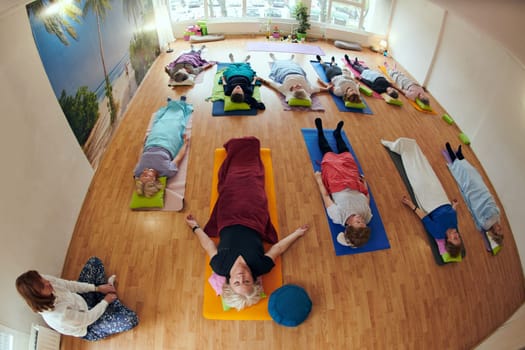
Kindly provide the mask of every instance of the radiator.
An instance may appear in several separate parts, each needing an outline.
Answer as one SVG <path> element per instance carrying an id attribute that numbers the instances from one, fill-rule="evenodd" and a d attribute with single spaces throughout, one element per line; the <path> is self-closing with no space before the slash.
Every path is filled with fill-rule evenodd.
<path id="1" fill-rule="evenodd" d="M 43 326 L 39 325 L 33 324 L 31 330 L 30 338 L 29 343 L 29 350 L 60 350 L 60 334 L 55 331 Z"/>

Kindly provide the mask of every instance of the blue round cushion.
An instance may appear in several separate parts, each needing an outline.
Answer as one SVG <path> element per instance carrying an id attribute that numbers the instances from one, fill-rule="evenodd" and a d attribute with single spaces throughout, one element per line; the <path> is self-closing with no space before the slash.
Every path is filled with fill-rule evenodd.
<path id="1" fill-rule="evenodd" d="M 272 293 L 269 299 L 268 308 L 269 313 L 274 321 L 279 324 L 284 326 L 293 327 L 297 326 L 303 322 L 308 316 L 312 307 L 312 302 L 305 290 L 297 285 L 288 284 L 279 288 Z"/>

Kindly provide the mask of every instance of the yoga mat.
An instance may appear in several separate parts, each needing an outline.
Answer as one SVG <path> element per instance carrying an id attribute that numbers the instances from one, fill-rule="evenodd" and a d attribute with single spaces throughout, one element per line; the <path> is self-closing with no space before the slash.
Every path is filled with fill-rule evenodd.
<path id="1" fill-rule="evenodd" d="M 412 187 L 409 181 L 405 170 L 403 164 L 402 160 L 401 155 L 398 154 L 385 147 L 395 165 L 398 172 L 405 185 L 413 203 L 417 203 Z M 438 245 L 435 239 L 425 230 L 426 235 L 435 261 L 438 265 L 445 265 L 449 263 L 445 262 L 441 256 Z M 466 256 L 466 252 L 464 249 L 461 253 L 462 258 Z"/>
<path id="2" fill-rule="evenodd" d="M 353 68 L 346 60 L 343 56 L 342 60 L 346 67 L 352 71 L 356 77 L 360 77 L 361 75 L 358 71 Z M 360 82 L 360 84 L 367 86 L 372 92 L 372 96 L 376 98 L 383 99 L 383 97 L 378 93 L 372 90 L 369 86 L 363 82 Z M 363 61 L 362 61 L 358 61 L 362 64 L 366 63 Z"/>
<path id="3" fill-rule="evenodd" d="M 387 235 L 374 199 L 370 188 L 369 187 L 370 203 L 370 207 L 373 215 L 372 219 L 368 225 L 371 230 L 370 240 L 364 246 L 356 248 L 345 246 L 337 242 L 337 236 L 340 232 L 344 232 L 344 226 L 333 223 L 326 212 L 325 212 L 328 221 L 335 251 L 337 256 L 351 254 L 355 254 L 380 250 L 390 248 L 390 246 Z M 322 159 L 322 154 L 318 145 L 317 128 L 309 129 L 305 128 L 301 129 L 306 146 L 315 172 L 321 170 L 320 163 Z M 333 130 L 328 129 L 324 129 L 324 134 L 333 150 L 337 150 L 335 139 L 333 136 Z M 357 158 L 344 131 L 341 132 L 343 139 L 347 145 L 355 160 L 361 173 L 362 171 Z"/>
<path id="4" fill-rule="evenodd" d="M 229 63 L 217 63 L 217 71 L 214 77 L 214 84 L 212 89 L 212 93 L 211 100 L 213 104 L 212 107 L 212 116 L 218 117 L 219 116 L 256 116 L 258 111 L 255 107 L 248 110 L 244 110 L 224 111 L 224 100 L 225 96 L 222 84 L 219 84 L 219 81 L 222 75 L 223 70 L 226 69 Z M 261 102 L 260 91 L 260 86 L 256 85 L 254 89 L 253 97 L 258 101 Z"/>
<path id="5" fill-rule="evenodd" d="M 325 54 L 323 50 L 319 46 L 308 44 L 291 43 L 273 42 L 263 42 L 258 41 L 247 43 L 246 51 L 253 51 L 276 52 L 282 52 L 303 54 L 310 55 L 319 55 L 324 56 Z"/>
<path id="6" fill-rule="evenodd" d="M 282 286 L 282 266 L 280 257 L 275 260 L 275 265 L 271 271 L 267 274 L 263 275 L 263 286 L 266 297 L 256 304 L 240 311 L 233 309 L 226 311 L 223 310 L 221 297 L 216 295 L 212 287 L 208 281 L 213 272 L 209 264 L 211 258 L 207 257 L 206 262 L 204 285 L 203 316 L 208 319 L 223 320 L 270 320 L 272 319 L 268 312 L 268 303 L 269 297 L 273 291 Z M 265 189 L 268 200 L 268 208 L 271 221 L 276 229 L 278 228 L 278 219 L 272 163 L 271 160 L 271 150 L 266 148 L 261 148 L 261 157 L 265 170 Z M 218 197 L 217 187 L 218 185 L 218 171 L 227 154 L 225 148 L 215 149 L 210 208 L 210 214 Z M 265 252 L 270 248 L 270 244 L 264 242 Z M 217 243 L 217 238 L 212 239 Z"/>
<path id="7" fill-rule="evenodd" d="M 366 108 L 363 109 L 346 107 L 343 99 L 339 96 L 337 96 L 330 91 L 330 93 L 339 111 L 344 112 L 351 112 L 372 115 L 373 113 L 371 109 L 370 109 L 363 96 L 361 94 L 361 101 L 365 104 Z M 327 83 L 330 83 L 323 68 L 321 64 L 317 61 L 310 60 L 310 62 L 317 73 L 319 75 L 320 79 Z"/>

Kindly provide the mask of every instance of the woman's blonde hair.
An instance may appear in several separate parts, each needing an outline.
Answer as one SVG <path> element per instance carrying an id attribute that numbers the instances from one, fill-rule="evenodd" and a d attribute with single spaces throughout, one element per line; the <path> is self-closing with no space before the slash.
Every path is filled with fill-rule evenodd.
<path id="1" fill-rule="evenodd" d="M 262 284 L 258 279 L 254 284 L 253 291 L 249 295 L 245 295 L 239 294 L 234 291 L 229 283 L 224 283 L 222 290 L 222 298 L 225 304 L 239 311 L 247 307 L 254 305 L 258 303 L 262 297 L 261 295 L 264 293 Z"/>
<path id="2" fill-rule="evenodd" d="M 292 96 L 298 99 L 304 99 L 306 100 L 310 98 L 306 90 L 302 89 L 297 89 L 299 90 L 294 90 Z"/>
<path id="3" fill-rule="evenodd" d="M 153 197 L 157 192 L 163 188 L 163 185 L 157 180 L 144 183 L 139 179 L 135 177 L 135 185 L 137 194 L 148 198 Z"/>

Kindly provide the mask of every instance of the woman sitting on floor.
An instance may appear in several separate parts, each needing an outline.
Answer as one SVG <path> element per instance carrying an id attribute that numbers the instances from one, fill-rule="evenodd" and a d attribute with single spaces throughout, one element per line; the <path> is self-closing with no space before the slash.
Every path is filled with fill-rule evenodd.
<path id="1" fill-rule="evenodd" d="M 262 285 L 257 281 L 257 277 L 270 272 L 274 265 L 275 259 L 285 252 L 297 239 L 303 236 L 309 227 L 305 224 L 279 242 L 274 227 L 270 220 L 265 185 L 264 166 L 260 157 L 260 143 L 256 137 L 245 137 L 230 140 L 223 145 L 228 153 L 218 173 L 218 198 L 208 222 L 204 228 L 200 227 L 195 217 L 190 213 L 186 218 L 187 223 L 199 240 L 202 247 L 210 257 L 210 266 L 215 273 L 226 277 L 226 282 L 223 286 L 222 298 L 226 304 L 239 310 L 257 303 L 261 299 Z M 264 252 L 263 241 L 274 244 L 268 251 Z M 210 238 L 220 236 L 220 241 L 217 246 Z"/>
<path id="2" fill-rule="evenodd" d="M 17 290 L 34 312 L 38 312 L 50 327 L 62 334 L 78 337 L 91 341 L 96 341 L 133 328 L 139 323 L 136 313 L 126 307 L 118 300 L 115 285 L 115 275 L 106 280 L 103 263 L 98 257 L 91 257 L 82 270 L 78 281 L 70 281 L 46 275 L 40 275 L 37 271 L 31 270 L 24 273 L 17 278 L 16 283 Z"/>

